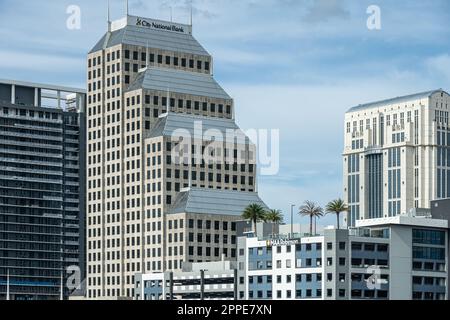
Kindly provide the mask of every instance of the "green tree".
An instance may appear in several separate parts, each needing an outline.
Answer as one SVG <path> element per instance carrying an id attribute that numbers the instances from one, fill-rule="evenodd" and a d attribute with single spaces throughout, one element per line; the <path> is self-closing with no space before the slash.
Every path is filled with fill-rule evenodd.
<path id="1" fill-rule="evenodd" d="M 337 229 L 340 229 L 340 214 L 343 212 L 347 212 L 348 210 L 348 208 L 344 201 L 341 199 L 336 199 L 338 200 L 334 200 L 328 203 L 326 207 L 326 212 L 329 213 L 336 214 L 337 220 Z"/>
<path id="2" fill-rule="evenodd" d="M 247 206 L 242 214 L 242 217 L 247 220 L 253 223 L 253 229 L 256 236 L 256 224 L 261 221 L 265 221 L 265 210 L 261 205 L 257 204 L 251 204 Z"/>
<path id="3" fill-rule="evenodd" d="M 314 234 L 313 233 L 313 220 L 314 218 L 323 216 L 323 208 L 316 204 L 315 202 L 311 201 L 305 201 L 303 205 L 300 207 L 299 214 L 303 216 L 309 216 L 310 220 L 310 235 Z"/>
<path id="4" fill-rule="evenodd" d="M 265 214 L 265 219 L 263 219 L 267 222 L 271 222 L 273 224 L 272 227 L 272 234 L 274 234 L 274 231 L 275 225 L 283 223 L 283 218 L 282 211 L 280 210 L 273 209 L 268 211 Z"/>

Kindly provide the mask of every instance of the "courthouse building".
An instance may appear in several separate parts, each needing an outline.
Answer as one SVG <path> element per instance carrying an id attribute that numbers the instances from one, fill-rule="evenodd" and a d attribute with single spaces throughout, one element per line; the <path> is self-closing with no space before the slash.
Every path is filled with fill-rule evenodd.
<path id="1" fill-rule="evenodd" d="M 349 206 L 348 224 L 354 226 L 357 220 L 387 217 L 407 213 L 412 209 L 429 208 L 430 201 L 450 198 L 450 126 L 449 117 L 450 95 L 440 89 L 357 106 L 349 110 L 345 116 L 345 144 L 343 157 L 344 165 L 344 188 L 345 200 Z"/>

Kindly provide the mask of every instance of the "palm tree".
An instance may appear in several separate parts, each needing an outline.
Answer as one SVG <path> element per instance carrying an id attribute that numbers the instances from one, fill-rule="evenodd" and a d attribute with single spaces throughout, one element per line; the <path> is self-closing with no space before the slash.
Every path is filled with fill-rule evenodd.
<path id="1" fill-rule="evenodd" d="M 337 229 L 340 229 L 340 213 L 349 211 L 348 210 L 348 208 L 344 201 L 341 199 L 336 199 L 338 200 L 334 200 L 328 203 L 326 207 L 326 212 L 336 214 L 337 218 Z"/>
<path id="2" fill-rule="evenodd" d="M 315 203 L 311 201 L 305 201 L 305 202 L 300 208 L 299 214 L 303 216 L 309 216 L 310 218 L 310 233 L 312 236 L 313 232 L 313 218 L 319 217 L 323 216 L 323 209 Z"/>
<path id="3" fill-rule="evenodd" d="M 274 228 L 276 224 L 280 224 L 283 223 L 283 216 L 281 210 L 277 210 L 273 209 L 268 211 L 265 213 L 265 221 L 267 222 L 271 222 L 272 224 L 272 234 L 274 234 Z"/>
<path id="4" fill-rule="evenodd" d="M 260 221 L 264 221 L 265 219 L 265 210 L 261 205 L 257 204 L 251 204 L 247 206 L 242 214 L 243 218 L 252 222 L 254 227 L 254 232 L 256 235 L 256 224 Z"/>

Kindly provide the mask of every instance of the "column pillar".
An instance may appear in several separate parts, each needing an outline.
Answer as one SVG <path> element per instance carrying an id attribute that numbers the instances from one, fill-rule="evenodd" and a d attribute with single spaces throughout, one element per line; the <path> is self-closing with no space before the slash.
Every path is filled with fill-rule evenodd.
<path id="1" fill-rule="evenodd" d="M 15 97 L 16 88 L 14 84 L 12 84 L 11 89 L 11 104 L 15 104 L 16 101 L 14 100 L 16 100 Z"/>
<path id="2" fill-rule="evenodd" d="M 37 107 L 39 106 L 39 89 L 37 88 L 35 88 L 34 99 L 34 106 Z"/>

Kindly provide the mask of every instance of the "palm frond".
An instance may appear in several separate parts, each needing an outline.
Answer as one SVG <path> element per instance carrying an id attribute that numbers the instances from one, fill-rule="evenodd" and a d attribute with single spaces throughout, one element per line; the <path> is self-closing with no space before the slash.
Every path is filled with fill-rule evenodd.
<path id="1" fill-rule="evenodd" d="M 265 218 L 266 222 L 271 222 L 276 224 L 280 224 L 283 223 L 283 216 L 281 210 L 277 210 L 273 209 L 274 210 L 270 210 L 265 213 Z"/>
<path id="2" fill-rule="evenodd" d="M 323 208 L 316 204 L 315 202 L 307 200 L 300 208 L 299 213 L 300 214 L 303 216 L 315 217 L 319 217 L 323 216 L 324 213 Z"/>
<path id="3" fill-rule="evenodd" d="M 334 200 L 328 203 L 326 207 L 326 212 L 329 213 L 338 213 L 347 212 L 348 210 L 348 208 L 344 201 L 341 199 L 336 199 L 338 200 Z"/>

